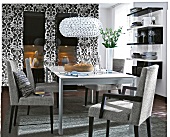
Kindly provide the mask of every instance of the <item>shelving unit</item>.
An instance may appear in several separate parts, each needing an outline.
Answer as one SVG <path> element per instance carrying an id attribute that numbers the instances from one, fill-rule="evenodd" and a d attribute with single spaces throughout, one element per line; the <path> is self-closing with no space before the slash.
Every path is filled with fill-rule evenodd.
<path id="1" fill-rule="evenodd" d="M 159 13 L 160 10 L 163 10 L 163 8 L 151 7 L 149 7 L 144 9 L 138 10 L 127 15 L 129 19 L 129 27 L 127 30 L 129 33 L 130 38 L 132 38 L 131 41 L 128 42 L 127 45 L 131 45 L 132 49 L 136 44 L 137 48 L 135 49 L 137 49 L 143 48 L 143 52 L 152 52 L 152 49 L 154 45 L 159 45 L 160 48 L 163 43 L 163 25 L 159 22 L 158 24 L 158 20 L 154 16 Z M 157 64 L 159 65 L 158 78 L 161 79 L 162 77 L 162 60 L 158 59 L 153 60 L 149 59 L 137 58 L 131 58 L 136 60 L 136 65 L 132 66 L 132 74 L 137 76 L 141 76 L 140 75 L 142 68 L 143 67 L 152 65 Z M 136 50 L 136 51 L 132 53 L 140 53 Z M 144 49 L 146 50 L 147 48 L 147 51 L 144 51 Z M 131 18 L 132 20 L 132 21 L 130 20 Z M 145 48 L 142 47 L 146 46 L 145 47 Z M 154 13 L 157 12 L 156 14 Z"/>

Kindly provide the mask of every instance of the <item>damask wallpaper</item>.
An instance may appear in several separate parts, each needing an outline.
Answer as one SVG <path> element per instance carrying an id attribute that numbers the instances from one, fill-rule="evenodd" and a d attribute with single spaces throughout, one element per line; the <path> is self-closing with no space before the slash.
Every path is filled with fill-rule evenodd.
<path id="1" fill-rule="evenodd" d="M 7 60 L 12 59 L 17 61 L 19 69 L 23 69 L 23 58 L 24 54 L 23 39 L 23 29 L 24 19 L 23 15 L 24 11 L 45 12 L 45 36 L 46 42 L 44 46 L 44 65 L 48 65 L 49 62 L 56 65 L 58 57 L 57 56 L 57 49 L 55 37 L 56 32 L 55 23 L 55 18 L 57 13 L 78 13 L 78 16 L 83 17 L 93 17 L 98 18 L 99 16 L 99 5 L 97 4 L 2 4 L 2 86 L 8 86 L 5 60 Z M 82 38 L 78 40 L 77 53 L 83 56 L 87 55 L 88 54 L 97 55 L 97 37 L 95 38 Z M 93 66 L 95 63 L 95 59 L 93 59 L 92 62 Z M 80 60 L 77 56 L 77 60 L 80 61 Z"/>

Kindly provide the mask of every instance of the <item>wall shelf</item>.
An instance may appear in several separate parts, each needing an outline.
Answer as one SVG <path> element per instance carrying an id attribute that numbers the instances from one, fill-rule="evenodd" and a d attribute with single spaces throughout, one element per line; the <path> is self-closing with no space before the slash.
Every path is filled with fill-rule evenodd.
<path id="1" fill-rule="evenodd" d="M 127 16 L 131 16 L 132 15 L 136 17 L 144 15 L 150 13 L 164 9 L 163 8 L 149 7 L 144 9 L 143 9 L 139 11 L 134 12 L 127 15 Z"/>
<path id="2" fill-rule="evenodd" d="M 143 27 L 143 29 L 148 28 L 154 28 L 159 27 L 163 27 L 163 25 L 149 25 L 147 26 L 139 26 L 128 28 L 127 31 L 132 30 L 142 29 Z"/>
<path id="3" fill-rule="evenodd" d="M 127 43 L 127 45 L 152 45 L 161 44 L 163 43 Z"/>

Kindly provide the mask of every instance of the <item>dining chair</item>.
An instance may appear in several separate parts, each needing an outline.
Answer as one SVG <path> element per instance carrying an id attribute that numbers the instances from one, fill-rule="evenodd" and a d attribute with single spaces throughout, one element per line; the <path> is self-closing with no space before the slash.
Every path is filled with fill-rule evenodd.
<path id="1" fill-rule="evenodd" d="M 104 84 L 99 84 L 101 85 L 97 84 L 99 85 L 85 85 L 85 107 L 87 104 L 88 91 L 89 89 L 92 90 L 96 91 L 96 103 L 98 103 L 99 91 L 108 91 L 108 93 L 111 93 L 111 90 L 118 90 L 118 93 L 121 94 L 121 90 L 122 86 L 121 84 L 106 84 L 108 85 Z M 122 73 L 124 72 L 125 60 L 126 59 L 118 59 L 114 58 L 113 61 L 113 71 L 119 72 Z"/>
<path id="2" fill-rule="evenodd" d="M 35 88 L 35 90 L 43 90 L 45 89 L 50 92 L 56 93 L 57 102 L 56 100 L 57 104 L 57 108 L 59 104 L 58 103 L 59 98 L 58 93 L 58 87 L 59 89 L 58 84 L 57 82 L 46 83 L 48 82 L 40 83 L 35 83 L 33 74 L 31 69 L 30 62 L 29 58 L 26 58 L 25 61 L 26 67 L 26 71 L 28 79 L 30 82 L 33 88 Z M 30 106 L 29 108 L 28 106 L 28 114 L 29 112 Z"/>
<path id="3" fill-rule="evenodd" d="M 16 126 L 16 122 L 18 110 L 19 105 L 20 106 L 48 106 L 50 109 L 50 119 L 51 129 L 51 133 L 53 133 L 53 111 L 54 101 L 54 97 L 53 93 L 49 93 L 48 96 L 38 96 L 34 94 L 34 90 L 31 85 L 24 72 L 17 69 L 17 66 L 15 61 L 9 60 L 7 62 L 6 60 L 7 68 L 7 72 L 9 88 L 10 106 L 11 111 L 10 116 L 9 129 L 9 133 L 11 133 L 12 127 L 12 125 Z M 43 91 L 48 92 L 46 89 Z M 13 120 L 14 117 L 14 122 Z"/>
<path id="4" fill-rule="evenodd" d="M 89 137 L 92 137 L 93 133 L 93 127 L 94 117 L 96 118 L 103 119 L 107 120 L 106 137 L 110 136 L 109 135 L 109 131 L 110 121 L 113 121 L 119 124 L 121 123 L 126 124 L 134 125 L 134 131 L 135 137 L 139 137 L 139 128 L 142 123 L 146 121 L 147 127 L 147 131 L 148 137 L 151 137 L 151 123 L 150 118 L 151 120 L 151 115 L 154 98 L 155 90 L 156 89 L 157 75 L 159 66 L 157 65 L 147 67 L 143 67 L 141 74 L 139 79 L 137 88 L 133 88 L 137 91 L 135 96 L 119 94 L 107 93 L 103 94 L 102 103 L 100 103 L 93 105 L 89 108 L 88 117 L 89 115 Z M 111 99 L 105 100 L 109 97 L 109 98 L 113 98 L 116 100 L 109 100 Z M 122 90 L 126 90 L 127 86 L 122 88 L 124 89 Z"/>

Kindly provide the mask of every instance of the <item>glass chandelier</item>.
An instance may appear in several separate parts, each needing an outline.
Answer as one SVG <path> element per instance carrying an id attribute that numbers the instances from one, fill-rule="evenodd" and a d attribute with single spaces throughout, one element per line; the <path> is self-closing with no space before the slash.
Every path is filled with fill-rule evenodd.
<path id="1" fill-rule="evenodd" d="M 59 26 L 59 29 L 62 35 L 66 37 L 96 37 L 100 35 L 100 30 L 102 27 L 102 23 L 97 18 L 87 17 L 69 17 L 71 18 L 66 18 L 62 20 Z"/>

